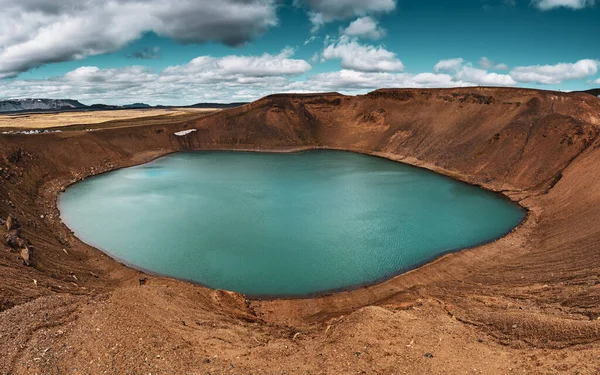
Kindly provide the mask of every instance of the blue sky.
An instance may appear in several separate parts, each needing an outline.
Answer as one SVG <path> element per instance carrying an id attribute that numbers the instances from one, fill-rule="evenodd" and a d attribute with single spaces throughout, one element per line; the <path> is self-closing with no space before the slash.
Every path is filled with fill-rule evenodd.
<path id="1" fill-rule="evenodd" d="M 121 104 L 140 101 L 152 104 L 188 104 L 207 101 L 224 102 L 252 100 L 276 92 L 338 91 L 349 94 L 364 93 L 380 87 L 442 87 L 484 85 L 515 86 L 562 90 L 581 90 L 600 86 L 599 64 L 600 56 L 600 5 L 593 0 L 468 0 L 461 1 L 353 0 L 180 0 L 174 1 L 144 0 L 91 0 L 87 2 L 76 0 L 29 0 L 21 3 L 0 0 L 0 78 L 0 99 L 24 97 L 55 97 L 79 99 L 88 104 L 99 102 Z"/>

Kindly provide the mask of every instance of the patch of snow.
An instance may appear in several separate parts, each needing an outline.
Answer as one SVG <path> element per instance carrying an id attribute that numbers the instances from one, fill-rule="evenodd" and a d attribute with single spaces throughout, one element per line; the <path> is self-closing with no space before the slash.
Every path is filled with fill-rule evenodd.
<path id="1" fill-rule="evenodd" d="M 24 135 L 38 134 L 49 133 L 59 133 L 63 131 L 61 130 L 31 130 L 27 131 L 5 131 L 0 134 L 7 135 L 15 134 Z"/>
<path id="2" fill-rule="evenodd" d="M 192 130 L 188 130 L 176 132 L 175 131 L 174 135 L 179 136 L 185 136 L 193 132 L 195 132 L 198 130 L 196 129 L 190 129 Z"/>

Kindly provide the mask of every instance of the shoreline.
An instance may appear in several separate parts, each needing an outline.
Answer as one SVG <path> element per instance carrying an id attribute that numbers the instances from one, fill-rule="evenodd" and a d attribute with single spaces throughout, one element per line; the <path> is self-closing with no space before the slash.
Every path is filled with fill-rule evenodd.
<path id="1" fill-rule="evenodd" d="M 482 186 L 457 179 L 451 176 L 437 172 L 424 166 L 420 166 L 412 164 L 367 152 L 359 152 L 337 148 L 333 149 L 325 147 L 307 147 L 282 150 L 245 149 L 205 149 L 177 151 L 158 156 L 148 161 L 133 165 L 125 166 L 88 176 L 61 188 L 56 194 L 55 201 L 56 209 L 59 213 L 59 218 L 61 225 L 71 232 L 81 242 L 108 256 L 115 261 L 122 265 L 150 276 L 167 278 L 214 290 L 222 290 L 233 293 L 238 293 L 251 300 L 262 301 L 291 300 L 307 300 L 325 297 L 330 297 L 340 293 L 350 293 L 356 290 L 363 289 L 383 284 L 393 279 L 435 263 L 448 255 L 469 251 L 475 251 L 483 246 L 494 243 L 501 239 L 506 237 L 515 232 L 529 219 L 529 209 L 500 192 L 489 190 Z M 60 194 L 71 186 L 88 179 L 119 170 L 145 165 L 175 154 L 182 153 L 225 152 L 257 153 L 274 154 L 288 154 L 308 152 L 321 150 L 347 152 L 379 158 L 401 164 L 409 167 L 427 171 L 463 184 L 480 188 L 518 206 L 524 215 L 522 219 L 516 226 L 502 234 L 489 240 L 479 242 L 468 247 L 446 250 L 412 266 L 406 267 L 377 279 L 372 282 L 364 283 L 312 293 L 297 295 L 254 295 L 216 288 L 188 279 L 175 277 L 136 266 L 113 253 L 80 237 L 63 221 L 60 212 Z"/>

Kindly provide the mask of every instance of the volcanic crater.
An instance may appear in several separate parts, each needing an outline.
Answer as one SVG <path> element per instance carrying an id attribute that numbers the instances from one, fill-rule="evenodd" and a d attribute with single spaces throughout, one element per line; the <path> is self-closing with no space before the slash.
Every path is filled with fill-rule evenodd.
<path id="1" fill-rule="evenodd" d="M 0 135 L 0 215 L 2 219 L 0 267 L 0 374 L 51 373 L 268 373 L 507 373 L 514 370 L 529 373 L 600 373 L 600 137 L 600 99 L 590 94 L 486 87 L 451 89 L 381 89 L 360 97 L 336 94 L 274 95 L 246 105 L 187 121 L 83 131 L 79 128 L 58 133 Z M 142 273 L 127 267 L 80 241 L 60 220 L 55 198 L 69 185 L 93 175 L 146 162 L 174 152 L 198 150 L 232 150 L 285 152 L 314 149 L 331 149 L 366 153 L 425 168 L 504 195 L 528 210 L 527 219 L 510 234 L 490 244 L 444 256 L 424 266 L 377 285 L 313 298 L 263 300 Z"/>

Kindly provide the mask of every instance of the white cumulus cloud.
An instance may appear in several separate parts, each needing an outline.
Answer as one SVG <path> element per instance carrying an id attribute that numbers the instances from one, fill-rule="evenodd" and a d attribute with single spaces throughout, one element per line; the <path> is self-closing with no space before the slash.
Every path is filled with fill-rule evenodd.
<path id="1" fill-rule="evenodd" d="M 462 58 L 454 58 L 439 61 L 434 67 L 434 71 L 437 72 L 443 71 L 444 72 L 455 73 L 454 80 L 462 82 L 469 82 L 475 85 L 508 86 L 511 86 L 517 83 L 510 75 L 490 72 L 486 69 L 475 68 L 471 63 L 467 62 Z M 483 58 L 484 65 L 492 66 L 490 59 Z"/>
<path id="2" fill-rule="evenodd" d="M 341 60 L 341 68 L 367 72 L 396 72 L 404 70 L 404 64 L 397 58 L 396 54 L 388 50 L 381 46 L 364 45 L 355 40 L 350 39 L 346 37 L 342 37 L 337 41 L 327 46 L 322 53 L 323 60 Z"/>
<path id="3" fill-rule="evenodd" d="M 336 20 L 342 20 L 357 16 L 363 16 L 371 14 L 386 13 L 393 11 L 396 7 L 396 0 L 304 0 L 295 0 L 294 3 L 299 6 L 306 6 L 309 10 L 309 15 L 314 27 L 312 31 L 316 31 L 324 24 Z"/>
<path id="4" fill-rule="evenodd" d="M 456 71 L 460 69 L 465 62 L 466 61 L 462 58 L 451 58 L 453 59 L 448 59 L 439 61 L 434 67 L 434 71 L 436 72 L 445 71 Z"/>
<path id="5" fill-rule="evenodd" d="M 369 38 L 374 40 L 381 39 L 386 33 L 386 31 L 378 26 L 377 22 L 372 17 L 367 16 L 361 17 L 352 22 L 344 31 L 344 35 L 351 37 Z"/>
<path id="6" fill-rule="evenodd" d="M 479 69 L 469 65 L 467 65 L 462 67 L 460 71 L 456 75 L 456 79 L 472 82 L 478 85 L 499 86 L 510 86 L 518 84 L 510 75 L 506 74 L 500 74 L 488 71 L 483 69 Z"/>
<path id="7" fill-rule="evenodd" d="M 287 75 L 299 75 L 307 72 L 311 69 L 311 65 L 305 61 L 300 59 L 289 59 L 294 53 L 293 49 L 287 48 L 277 55 L 264 54 L 260 56 L 247 56 L 231 55 L 220 58 L 216 58 L 209 56 L 198 57 L 185 65 L 167 68 L 164 72 L 169 74 L 183 70 L 187 73 L 194 72 L 192 73 L 203 74 L 209 73 L 221 76 L 232 75 L 242 75 L 256 77 L 276 76 Z"/>
<path id="8" fill-rule="evenodd" d="M 445 59 L 436 72 L 404 73 L 396 56 L 382 47 L 363 45 L 347 38 L 341 38 L 329 46 L 334 58 L 354 67 L 336 71 L 305 76 L 312 66 L 302 59 L 294 59 L 294 49 L 287 48 L 276 54 L 249 55 L 233 55 L 222 57 L 200 56 L 185 64 L 170 66 L 158 72 L 143 66 L 103 69 L 93 66 L 83 66 L 60 76 L 43 79 L 17 79 L 4 81 L 0 88 L 0 99 L 38 97 L 78 99 L 87 104 L 97 103 L 124 104 L 143 101 L 149 104 L 171 104 L 180 105 L 201 102 L 218 102 L 251 101 L 270 94 L 282 92 L 313 92 L 336 91 L 347 94 L 362 94 L 374 89 L 389 87 L 393 88 L 450 87 L 484 85 L 511 86 L 522 82 L 512 75 L 516 71 L 526 75 L 524 79 L 530 79 L 532 74 L 536 74 L 536 84 L 542 75 L 544 81 L 554 82 L 575 77 L 593 77 L 597 69 L 597 60 L 587 60 L 572 64 L 560 64 L 548 66 L 517 67 L 509 74 L 501 74 L 478 68 L 463 59 Z M 372 70 L 373 65 L 382 61 L 388 61 L 376 70 Z M 590 78 L 590 83 L 594 81 L 600 85 L 600 79 Z"/>
<path id="9" fill-rule="evenodd" d="M 100 69 L 96 67 L 81 67 L 62 76 L 47 79 L 25 80 L 14 80 L 0 87 L 0 98 L 51 97 L 75 98 L 87 104 L 97 103 L 124 104 L 142 101 L 152 104 L 190 104 L 200 102 L 215 102 L 252 101 L 269 94 L 285 92 L 313 92 L 336 91 L 348 94 L 362 94 L 378 88 L 389 87 L 449 87 L 473 85 L 473 83 L 459 81 L 447 74 L 424 73 L 416 74 L 385 72 L 362 72 L 345 69 L 338 71 L 312 75 L 305 80 L 296 80 L 293 75 L 267 75 L 263 72 L 249 74 L 236 68 L 215 68 L 220 59 L 206 59 L 198 58 L 187 64 L 168 68 L 160 72 L 153 72 L 146 68 L 137 66 L 114 69 Z"/>
<path id="10" fill-rule="evenodd" d="M 599 61 L 590 59 L 585 59 L 572 63 L 561 63 L 554 65 L 546 65 L 524 66 L 515 67 L 510 73 L 511 77 L 520 82 L 547 84 L 558 84 L 566 80 L 581 79 L 592 76 L 597 74 L 598 70 Z"/>
<path id="11" fill-rule="evenodd" d="M 575 9 L 582 9 L 595 4 L 595 0 L 532 0 L 532 4 L 539 9 L 544 10 L 549 10 L 562 7 L 566 8 Z"/>
<path id="12" fill-rule="evenodd" d="M 470 86 L 470 83 L 453 80 L 452 76 L 445 74 L 424 73 L 418 74 L 379 72 L 362 72 L 344 69 L 339 71 L 333 72 L 322 73 L 311 76 L 306 82 L 296 82 L 289 85 L 288 91 L 292 92 L 325 91 L 336 91 L 349 94 L 363 93 L 380 88 L 417 88 Z"/>
<path id="13" fill-rule="evenodd" d="M 500 63 L 496 63 L 488 58 L 487 57 L 483 57 L 478 62 L 479 66 L 483 69 L 504 70 L 508 70 L 509 68 L 506 64 Z"/>
<path id="14" fill-rule="evenodd" d="M 313 42 L 317 39 L 317 37 L 313 35 L 314 36 L 309 37 L 303 44 L 305 46 Z"/>
<path id="15" fill-rule="evenodd" d="M 88 56 L 117 51 L 128 43 L 141 37 L 143 33 L 151 31 L 182 43 L 201 43 L 211 41 L 220 42 L 230 45 L 239 45 L 254 38 L 278 23 L 276 12 L 277 5 L 276 0 L 180 0 L 172 2 L 157 0 L 59 0 L 26 0 L 22 1 L 0 0 L 0 78 L 13 76 L 44 64 L 82 59 Z"/>
<path id="16" fill-rule="evenodd" d="M 44 79 L 7 81 L 5 85 L 0 85 L 0 98 L 13 98 L 44 97 L 55 98 L 73 97 L 89 104 L 96 102 L 123 104 L 144 100 L 152 104 L 190 104 L 202 101 L 232 101 L 253 100 L 265 95 L 285 90 L 295 77 L 308 71 L 312 68 L 306 61 L 292 58 L 293 50 L 286 49 L 276 55 L 265 54 L 257 56 L 248 56 L 232 55 L 219 58 L 208 56 L 201 56 L 183 65 L 171 66 L 159 72 L 155 72 L 146 67 L 137 66 L 109 69 L 102 69 L 92 66 L 83 66 L 61 76 Z"/>

